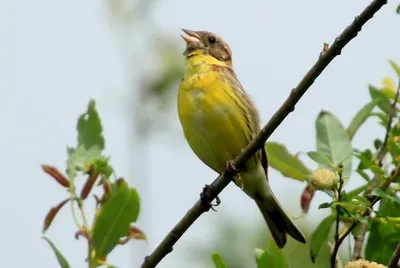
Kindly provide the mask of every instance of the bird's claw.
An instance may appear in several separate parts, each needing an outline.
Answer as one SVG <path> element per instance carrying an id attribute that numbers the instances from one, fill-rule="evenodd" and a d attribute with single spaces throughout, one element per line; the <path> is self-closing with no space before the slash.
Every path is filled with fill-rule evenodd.
<path id="1" fill-rule="evenodd" d="M 210 201 L 208 201 L 206 196 L 206 192 L 211 189 L 211 186 L 209 185 L 205 185 L 205 188 L 204 186 L 203 190 L 200 195 L 201 200 L 206 207 L 208 208 L 207 210 L 211 209 L 210 208 L 214 211 L 218 211 L 213 207 L 219 206 L 221 203 L 221 201 L 219 197 L 217 196 L 215 197 L 216 203 L 214 204 Z"/>

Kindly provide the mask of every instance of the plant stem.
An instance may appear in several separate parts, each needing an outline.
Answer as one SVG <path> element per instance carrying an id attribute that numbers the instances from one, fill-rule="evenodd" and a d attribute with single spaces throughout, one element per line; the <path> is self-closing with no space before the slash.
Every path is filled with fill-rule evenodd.
<path id="1" fill-rule="evenodd" d="M 383 166 L 383 160 L 387 152 L 387 145 L 390 134 L 393 119 L 396 113 L 396 104 L 398 103 L 400 92 L 400 78 L 395 98 L 393 104 L 392 102 L 391 110 L 388 122 L 386 129 L 385 136 L 381 147 L 379 151 L 377 157 L 378 161 L 378 166 L 381 167 Z M 361 258 L 361 253 L 363 245 L 365 240 L 365 236 L 368 229 L 366 223 L 360 223 L 360 230 L 355 238 L 355 242 L 354 247 L 352 258 L 353 261 Z M 379 174 L 375 174 L 373 181 L 373 185 L 365 192 L 364 196 L 365 196 L 369 199 L 372 199 L 368 196 L 377 185 Z"/>
<path id="2" fill-rule="evenodd" d="M 337 192 L 337 200 L 335 200 L 339 203 L 336 205 L 336 214 L 335 239 L 335 244 L 333 248 L 333 251 L 331 255 L 331 268 L 335 268 L 336 266 L 338 249 L 340 248 L 336 245 L 338 245 L 339 237 L 340 216 L 340 204 L 342 200 L 342 196 L 341 191 L 342 193 L 342 187 L 344 183 L 342 169 L 343 171 L 343 167 L 342 166 L 340 167 L 339 176 L 340 180 L 339 185 L 339 187 L 336 192 Z"/>

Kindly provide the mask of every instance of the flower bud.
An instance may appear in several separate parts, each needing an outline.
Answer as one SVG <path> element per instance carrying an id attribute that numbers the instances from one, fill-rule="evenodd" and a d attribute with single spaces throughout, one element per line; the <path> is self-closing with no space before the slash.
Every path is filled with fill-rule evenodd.
<path id="1" fill-rule="evenodd" d="M 331 190 L 333 187 L 335 182 L 336 174 L 336 173 L 329 169 L 325 168 L 321 168 L 316 170 L 311 174 L 310 179 L 312 186 L 318 190 Z"/>
<path id="2" fill-rule="evenodd" d="M 384 268 L 387 266 L 380 264 L 379 264 L 375 262 L 371 262 L 361 259 L 358 260 L 349 262 L 345 267 L 346 268 Z"/>

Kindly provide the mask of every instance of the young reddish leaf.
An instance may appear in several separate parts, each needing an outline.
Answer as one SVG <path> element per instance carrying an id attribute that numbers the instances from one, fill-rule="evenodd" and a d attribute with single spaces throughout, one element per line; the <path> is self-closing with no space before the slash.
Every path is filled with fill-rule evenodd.
<path id="1" fill-rule="evenodd" d="M 120 240 L 119 244 L 122 245 L 126 244 L 130 239 L 141 240 L 147 240 L 146 236 L 143 231 L 139 229 L 139 228 L 135 226 L 131 226 L 129 232 L 125 237 Z"/>
<path id="2" fill-rule="evenodd" d="M 303 192 L 301 196 L 300 204 L 302 209 L 304 213 L 306 213 L 308 212 L 311 201 L 314 195 L 316 190 L 310 186 L 306 186 L 306 187 Z"/>
<path id="3" fill-rule="evenodd" d="M 108 195 L 111 193 L 111 185 L 109 181 L 108 180 L 104 180 L 103 183 L 103 189 L 105 194 Z"/>
<path id="4" fill-rule="evenodd" d="M 56 207 L 52 207 L 45 217 L 44 224 L 42 232 L 44 233 L 50 226 L 53 220 L 58 212 L 70 199 L 68 198 L 59 203 Z"/>
<path id="5" fill-rule="evenodd" d="M 43 165 L 41 166 L 44 171 L 52 177 L 61 185 L 67 188 L 71 187 L 70 186 L 69 180 L 53 166 L 45 165 Z"/>
<path id="6" fill-rule="evenodd" d="M 142 240 L 147 240 L 146 236 L 143 231 L 139 229 L 139 228 L 135 226 L 131 226 L 130 230 L 127 236 L 133 239 Z"/>
<path id="7" fill-rule="evenodd" d="M 84 200 L 85 199 L 86 199 L 90 192 L 93 187 L 93 186 L 99 175 L 100 174 L 92 169 L 90 169 L 89 174 L 89 176 L 86 182 L 81 191 L 80 197 Z"/>
<path id="8" fill-rule="evenodd" d="M 87 239 L 87 240 L 91 245 L 92 241 L 92 240 L 89 233 L 88 234 L 87 230 L 83 229 L 80 230 L 75 233 L 75 238 L 78 239 L 79 239 L 80 236 L 82 236 Z"/>

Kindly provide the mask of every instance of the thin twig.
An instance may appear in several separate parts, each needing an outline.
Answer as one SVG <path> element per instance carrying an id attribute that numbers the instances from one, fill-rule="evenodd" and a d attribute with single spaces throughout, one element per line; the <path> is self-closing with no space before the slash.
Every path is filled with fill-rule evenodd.
<path id="1" fill-rule="evenodd" d="M 388 264 L 388 268 L 398 268 L 400 257 L 400 243 L 399 243 L 396 248 L 393 254 L 390 259 Z"/>
<path id="2" fill-rule="evenodd" d="M 257 151 L 265 144 L 265 142 L 288 115 L 290 112 L 294 111 L 295 106 L 315 80 L 324 70 L 335 57 L 341 54 L 341 50 L 354 38 L 355 38 L 362 27 L 381 7 L 387 3 L 387 0 L 374 0 L 365 9 L 335 40 L 331 47 L 319 57 L 317 61 L 299 83 L 291 92 L 287 99 L 255 138 L 231 163 L 235 166 L 239 166 L 244 163 Z M 145 260 L 141 267 L 146 268 L 155 267 L 166 255 L 172 251 L 175 244 L 194 222 L 205 212 L 209 210 L 202 200 L 198 200 L 187 212 L 182 219 L 178 222 L 157 247 Z M 227 174 L 225 172 L 213 182 L 204 195 L 205 201 L 211 202 L 231 181 L 233 174 Z"/>
<path id="3" fill-rule="evenodd" d="M 338 254 L 336 254 L 335 262 L 334 266 L 335 264 L 334 268 L 343 268 L 343 264 Z M 328 241 L 328 246 L 329 252 L 332 257 L 333 254 L 334 246 Z"/>
<path id="4" fill-rule="evenodd" d="M 387 152 L 387 145 L 389 138 L 393 119 L 396 113 L 396 106 L 398 102 L 400 93 L 400 78 L 399 83 L 393 104 L 392 104 L 388 122 L 386 129 L 385 137 L 383 141 L 382 145 L 377 155 L 378 163 L 378 167 L 383 167 L 383 160 Z M 354 247 L 352 258 L 353 261 L 361 258 L 361 253 L 365 239 L 365 236 L 368 229 L 366 223 L 360 223 L 360 230 L 355 238 L 355 242 Z M 374 177 L 372 186 L 365 192 L 365 196 L 370 199 L 372 198 L 369 195 L 376 186 L 378 181 L 378 172 Z"/>
<path id="5" fill-rule="evenodd" d="M 332 251 L 331 256 L 331 268 L 335 268 L 336 266 L 338 249 L 339 249 L 336 245 L 338 244 L 339 238 L 340 215 L 340 204 L 342 200 L 342 194 L 341 194 L 343 183 L 344 185 L 343 174 L 343 166 L 340 167 L 339 177 L 340 181 L 339 183 L 339 187 L 337 190 L 337 200 L 338 204 L 336 206 L 336 224 L 335 235 L 334 240 L 335 238 L 335 244 Z"/>

